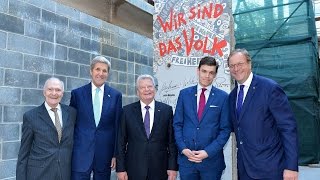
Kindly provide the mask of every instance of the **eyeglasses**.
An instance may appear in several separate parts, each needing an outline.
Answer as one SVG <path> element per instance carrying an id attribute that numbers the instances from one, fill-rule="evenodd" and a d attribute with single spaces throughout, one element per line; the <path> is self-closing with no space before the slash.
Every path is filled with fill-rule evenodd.
<path id="1" fill-rule="evenodd" d="M 237 67 L 237 68 L 241 68 L 247 63 L 244 62 L 240 62 L 242 63 L 233 64 L 229 64 L 229 69 L 233 69 Z"/>

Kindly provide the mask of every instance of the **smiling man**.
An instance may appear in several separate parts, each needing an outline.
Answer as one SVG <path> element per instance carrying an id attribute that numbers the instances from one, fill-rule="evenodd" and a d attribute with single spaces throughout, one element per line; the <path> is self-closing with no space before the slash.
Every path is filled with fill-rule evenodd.
<path id="1" fill-rule="evenodd" d="M 181 90 L 178 99 L 174 117 L 174 127 L 175 137 L 179 152 L 178 159 L 180 176 L 182 180 L 220 180 L 222 173 L 225 168 L 225 163 L 224 159 L 223 148 L 229 137 L 231 129 L 231 125 L 229 118 L 228 94 L 220 89 L 215 88 L 212 84 L 218 70 L 218 65 L 216 61 L 213 57 L 205 57 L 200 60 L 197 70 L 198 80 L 198 84 Z"/>
<path id="2" fill-rule="evenodd" d="M 236 81 L 236 86 L 230 94 L 230 111 L 237 142 L 238 175 L 240 180 L 298 180 L 298 143 L 296 121 L 293 115 L 289 102 L 285 93 L 279 85 L 274 81 L 252 73 L 252 69 L 251 58 L 247 50 L 243 49 L 236 49 L 230 53 L 228 60 L 231 75 Z"/>
<path id="3" fill-rule="evenodd" d="M 140 100 L 124 107 L 118 138 L 117 169 L 117 175 L 119 180 L 175 180 L 177 175 L 177 151 L 174 139 L 172 123 L 173 112 L 171 106 L 154 100 L 156 91 L 153 77 L 149 75 L 140 75 L 137 79 L 137 94 Z"/>
<path id="4" fill-rule="evenodd" d="M 73 142 L 74 125 L 76 117 L 76 110 L 73 108 L 59 103 L 60 102 L 64 92 L 64 83 L 58 79 L 53 77 L 48 79 L 45 83 L 43 93 L 45 101 L 42 105 L 29 111 L 24 114 L 23 119 L 21 143 L 17 164 L 16 173 L 16 179 L 19 180 L 45 179 L 46 180 L 69 180 L 71 177 L 71 162 Z"/>
<path id="5" fill-rule="evenodd" d="M 106 84 L 109 75 L 111 64 L 104 56 L 96 56 L 91 62 L 90 69 L 91 81 L 90 83 L 74 90 L 72 90 L 71 95 L 70 106 L 71 106 L 77 109 L 77 118 L 74 133 L 74 143 L 72 163 L 72 180 L 89 180 L 92 172 L 94 180 L 103 180 L 110 179 L 111 169 L 115 169 L 115 157 L 114 153 L 116 140 L 116 136 L 122 110 L 122 96 L 120 92 L 112 88 Z"/>

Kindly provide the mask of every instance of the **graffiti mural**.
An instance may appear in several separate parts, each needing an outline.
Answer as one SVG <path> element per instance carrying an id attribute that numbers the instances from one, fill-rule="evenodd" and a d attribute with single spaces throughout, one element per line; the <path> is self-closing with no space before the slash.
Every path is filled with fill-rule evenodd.
<path id="1" fill-rule="evenodd" d="M 180 89 L 197 83 L 196 69 L 201 58 L 205 56 L 214 56 L 220 65 L 214 85 L 215 86 L 228 92 L 230 91 L 230 83 L 229 70 L 227 64 L 227 58 L 230 52 L 230 31 L 229 29 L 231 10 L 227 0 L 204 1 L 194 0 L 159 0 L 155 2 L 155 13 L 153 17 L 153 25 L 155 57 L 153 67 L 155 75 L 158 81 L 158 91 L 157 96 L 158 100 L 165 102 L 175 107 L 176 100 Z"/>

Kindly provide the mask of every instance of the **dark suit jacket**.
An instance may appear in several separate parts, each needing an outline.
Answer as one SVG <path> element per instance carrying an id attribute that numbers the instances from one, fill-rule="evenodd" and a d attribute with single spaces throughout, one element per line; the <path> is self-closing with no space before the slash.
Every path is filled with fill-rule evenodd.
<path id="1" fill-rule="evenodd" d="M 118 140 L 117 163 L 117 172 L 122 172 L 126 171 L 130 180 L 145 180 L 146 178 L 154 180 L 167 180 L 167 170 L 177 170 L 177 151 L 174 138 L 172 123 L 172 115 L 173 117 L 172 107 L 163 103 L 155 101 L 154 122 L 149 139 L 147 138 L 141 113 L 141 108 L 140 101 L 124 106 L 121 122 L 121 126 L 119 130 Z"/>
<path id="2" fill-rule="evenodd" d="M 253 178 L 261 179 L 262 178 L 269 178 L 277 174 L 282 173 L 283 169 L 298 170 L 298 151 L 296 121 L 291 110 L 287 97 L 282 89 L 272 80 L 256 75 L 254 75 L 247 94 L 243 103 L 242 110 L 238 120 L 236 117 L 237 86 L 230 94 L 230 105 L 231 117 L 237 141 L 238 153 L 242 157 L 238 163 L 243 163 L 247 174 Z"/>
<path id="3" fill-rule="evenodd" d="M 23 117 L 23 121 L 21 143 L 17 164 L 16 175 L 16 180 L 70 180 L 71 176 L 71 162 L 73 142 L 74 125 L 76 117 L 76 111 L 74 108 L 61 104 L 63 126 L 62 133 L 62 138 L 60 144 L 58 141 L 58 136 L 57 131 L 46 109 L 44 103 L 42 105 L 25 113 Z"/>
<path id="4" fill-rule="evenodd" d="M 110 170 L 111 160 L 114 155 L 116 136 L 122 110 L 122 97 L 121 93 L 105 84 L 103 102 L 100 122 L 96 128 L 94 117 L 92 99 L 92 85 L 90 83 L 72 91 L 71 94 L 70 106 L 71 106 L 77 109 L 77 118 L 74 133 L 74 143 L 72 163 L 72 170 L 78 172 L 86 172 L 95 159 L 94 166 L 100 171 Z"/>
<path id="5" fill-rule="evenodd" d="M 205 169 L 211 170 L 216 169 L 217 171 L 212 173 L 220 172 L 221 173 L 225 166 L 223 151 L 224 146 L 228 140 L 231 130 L 231 124 L 229 116 L 228 94 L 222 90 L 212 87 L 200 123 L 197 114 L 197 86 L 193 86 L 181 90 L 178 99 L 174 117 L 174 125 L 175 137 L 179 151 L 182 152 L 183 149 L 187 148 L 191 150 L 205 150 L 209 156 L 198 165 Z M 194 164 L 189 161 L 187 157 L 181 153 L 179 153 L 178 162 L 180 166 L 190 167 Z"/>

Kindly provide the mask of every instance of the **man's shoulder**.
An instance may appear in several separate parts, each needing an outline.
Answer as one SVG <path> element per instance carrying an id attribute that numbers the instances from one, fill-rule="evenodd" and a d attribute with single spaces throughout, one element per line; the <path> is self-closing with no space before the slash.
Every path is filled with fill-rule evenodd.
<path id="1" fill-rule="evenodd" d="M 180 92 L 181 94 L 186 93 L 190 93 L 194 91 L 195 90 L 196 92 L 197 86 L 197 85 L 193 86 L 186 87 L 180 90 Z"/>
<path id="2" fill-rule="evenodd" d="M 44 107 L 45 109 L 44 104 L 40 104 L 42 105 L 33 108 L 29 110 L 24 113 L 24 116 L 30 116 L 34 115 L 43 110 Z"/>
<path id="3" fill-rule="evenodd" d="M 74 92 L 74 93 L 82 91 L 87 89 L 89 85 L 90 86 L 92 84 L 89 83 L 87 84 L 86 84 L 77 88 L 73 89 L 72 92 Z"/>
<path id="4" fill-rule="evenodd" d="M 272 79 L 262 76 L 254 74 L 253 82 L 254 81 L 256 81 L 257 82 L 263 86 L 270 86 L 268 87 L 278 86 L 278 83 Z"/>
<path id="5" fill-rule="evenodd" d="M 212 87 L 214 91 L 213 92 L 217 94 L 219 96 L 228 96 L 228 93 L 223 90 L 220 89 L 213 86 L 214 87 Z"/>
<path id="6" fill-rule="evenodd" d="M 140 105 L 140 102 L 138 101 L 131 103 L 124 106 L 123 105 L 123 109 L 124 111 L 130 109 L 137 107 L 141 106 Z"/>
<path id="7" fill-rule="evenodd" d="M 155 101 L 155 105 L 158 106 L 165 108 L 171 108 L 173 107 L 165 103 L 159 101 Z"/>
<path id="8" fill-rule="evenodd" d="M 76 112 L 76 109 L 73 107 L 69 106 L 65 104 L 60 103 L 61 108 L 67 110 L 67 111 Z"/>
<path id="9" fill-rule="evenodd" d="M 106 86 L 105 89 L 108 90 L 110 93 L 118 95 L 122 95 L 122 93 L 118 90 L 106 84 L 104 85 Z"/>

